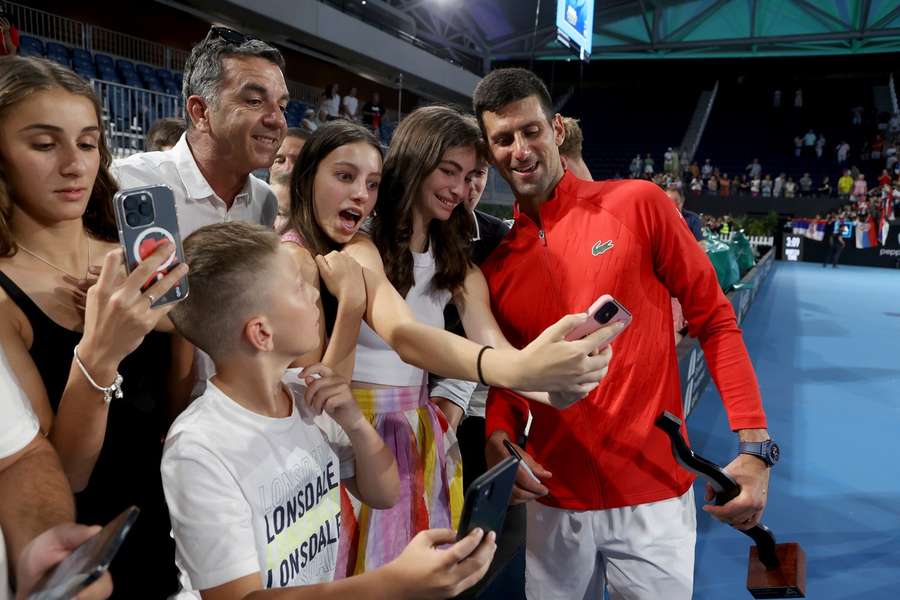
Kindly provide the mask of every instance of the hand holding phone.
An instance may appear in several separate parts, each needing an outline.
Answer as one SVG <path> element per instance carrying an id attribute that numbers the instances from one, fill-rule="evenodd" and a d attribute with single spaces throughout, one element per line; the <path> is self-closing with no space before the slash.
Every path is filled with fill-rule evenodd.
<path id="1" fill-rule="evenodd" d="M 475 528 L 481 528 L 486 534 L 493 531 L 498 537 L 501 533 L 515 480 L 518 462 L 514 457 L 508 457 L 484 473 L 471 483 L 467 491 L 457 534 L 457 541 L 462 540 Z"/>
<path id="2" fill-rule="evenodd" d="M 538 484 L 543 484 L 523 459 L 521 455 L 513 444 L 508 439 L 504 439 L 503 444 L 511 456 L 515 458 L 519 462 L 519 466 L 523 468 L 526 473 Z"/>
<path id="3" fill-rule="evenodd" d="M 149 276 L 140 290 L 145 293 L 156 283 L 160 281 L 171 271 L 184 261 L 181 239 L 179 231 L 174 196 L 171 189 L 163 185 L 120 190 L 113 199 L 120 242 L 124 251 L 127 272 L 131 273 L 161 246 L 167 242 L 172 246 L 171 255 Z M 151 294 L 153 307 L 180 301 L 188 295 L 188 277 L 184 276 L 171 287 L 157 295 Z"/>
<path id="4" fill-rule="evenodd" d="M 568 342 L 580 339 L 596 331 L 602 327 L 619 322 L 623 323 L 623 329 L 613 335 L 603 347 L 610 344 L 630 323 L 633 317 L 630 312 L 610 295 L 604 293 L 588 308 L 586 320 L 569 332 L 565 337 Z"/>
<path id="5" fill-rule="evenodd" d="M 28 600 L 67 600 L 74 597 L 104 575 L 139 513 L 139 509 L 133 506 L 123 512 L 96 534 L 89 537 L 53 568 L 29 591 Z M 97 590 L 99 597 L 104 597 L 103 592 L 106 586 L 100 585 Z"/>

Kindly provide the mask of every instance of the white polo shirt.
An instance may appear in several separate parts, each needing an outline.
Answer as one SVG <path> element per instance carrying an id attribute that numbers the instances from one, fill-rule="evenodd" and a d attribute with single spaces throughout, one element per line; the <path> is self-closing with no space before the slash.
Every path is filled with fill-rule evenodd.
<path id="1" fill-rule="evenodd" d="M 230 208 L 213 190 L 201 172 L 192 154 L 184 133 L 175 146 L 169 150 L 136 154 L 114 162 L 110 170 L 121 188 L 128 188 L 164 184 L 170 187 L 174 193 L 180 232 L 183 239 L 202 226 L 229 221 L 243 221 L 261 224 L 272 228 L 277 214 L 277 198 L 267 183 L 252 175 L 248 175 L 247 181 Z"/>
<path id="2" fill-rule="evenodd" d="M 1 346 L 0 349 L 0 458 L 6 458 L 20 451 L 34 439 L 39 430 L 39 422 L 33 411 L 29 400 L 22 390 Z M 8 569 L 3 535 L 0 529 L 0 600 L 6 600 L 13 597 L 8 587 Z"/>
<path id="3" fill-rule="evenodd" d="M 260 224 L 273 229 L 278 208 L 277 197 L 266 182 L 250 174 L 241 192 L 236 196 L 230 208 L 213 190 L 198 167 L 184 133 L 175 146 L 169 150 L 136 154 L 114 162 L 110 171 L 122 189 L 129 188 L 165 184 L 173 190 L 180 233 L 183 239 L 199 228 L 212 224 L 231 221 L 242 221 Z M 195 398 L 204 392 L 207 379 L 215 373 L 212 361 L 204 352 L 197 350 L 195 354 L 194 374 L 195 378 L 191 397 Z"/>

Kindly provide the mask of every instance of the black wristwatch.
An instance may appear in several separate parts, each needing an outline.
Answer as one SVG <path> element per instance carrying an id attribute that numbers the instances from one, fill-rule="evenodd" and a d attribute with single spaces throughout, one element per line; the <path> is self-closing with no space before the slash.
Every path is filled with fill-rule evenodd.
<path id="1" fill-rule="evenodd" d="M 770 467 L 777 463 L 780 457 L 780 448 L 773 440 L 769 439 L 761 442 L 739 442 L 739 453 L 752 455 L 758 457 Z"/>

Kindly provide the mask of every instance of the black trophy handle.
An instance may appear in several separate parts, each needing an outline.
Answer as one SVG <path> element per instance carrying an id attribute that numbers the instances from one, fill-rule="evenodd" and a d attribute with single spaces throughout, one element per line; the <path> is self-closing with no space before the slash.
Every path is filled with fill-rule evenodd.
<path id="1" fill-rule="evenodd" d="M 670 438 L 674 456 L 677 462 L 690 471 L 707 479 L 715 492 L 715 505 L 722 506 L 740 494 L 740 485 L 720 466 L 694 453 L 681 434 L 680 428 L 683 421 L 667 411 L 657 418 L 656 423 Z M 756 542 L 760 560 L 769 570 L 778 568 L 779 562 L 775 552 L 776 541 L 774 535 L 769 528 L 761 523 L 748 530 L 740 530 Z"/>

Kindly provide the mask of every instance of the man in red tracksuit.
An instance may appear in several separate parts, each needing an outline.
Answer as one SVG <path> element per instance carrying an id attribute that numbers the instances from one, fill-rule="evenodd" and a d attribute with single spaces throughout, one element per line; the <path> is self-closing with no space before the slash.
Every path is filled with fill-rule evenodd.
<path id="1" fill-rule="evenodd" d="M 591 394 L 563 411 L 525 400 L 509 390 L 491 389 L 487 406 L 488 463 L 495 463 L 506 455 L 501 441 L 521 438 L 530 409 L 533 419 L 524 456 L 540 482 L 519 469 L 513 502 L 529 502 L 526 565 L 526 592 L 529 598 L 601 598 L 605 586 L 613 598 L 691 598 L 696 520 L 690 474 L 675 463 L 666 435 L 653 424 L 664 410 L 683 416 L 673 330 L 670 296 L 680 299 L 693 337 L 699 338 L 713 377 L 721 393 L 731 426 L 741 442 L 739 455 L 726 468 L 742 487 L 742 494 L 722 507 L 706 506 L 714 516 L 745 530 L 759 522 L 765 505 L 769 468 L 778 454 L 768 435 L 758 385 L 731 306 L 720 290 L 714 270 L 669 198 L 655 185 L 642 181 L 586 182 L 563 170 L 557 150 L 565 135 L 561 117 L 553 113 L 548 92 L 538 77 L 523 69 L 501 69 L 486 76 L 475 90 L 474 105 L 494 164 L 516 194 L 515 225 L 481 268 L 489 284 L 494 313 L 509 342 L 521 348 L 564 314 L 586 310 L 601 294 L 610 294 L 633 313 L 633 323 L 615 340 L 608 374 Z"/>

